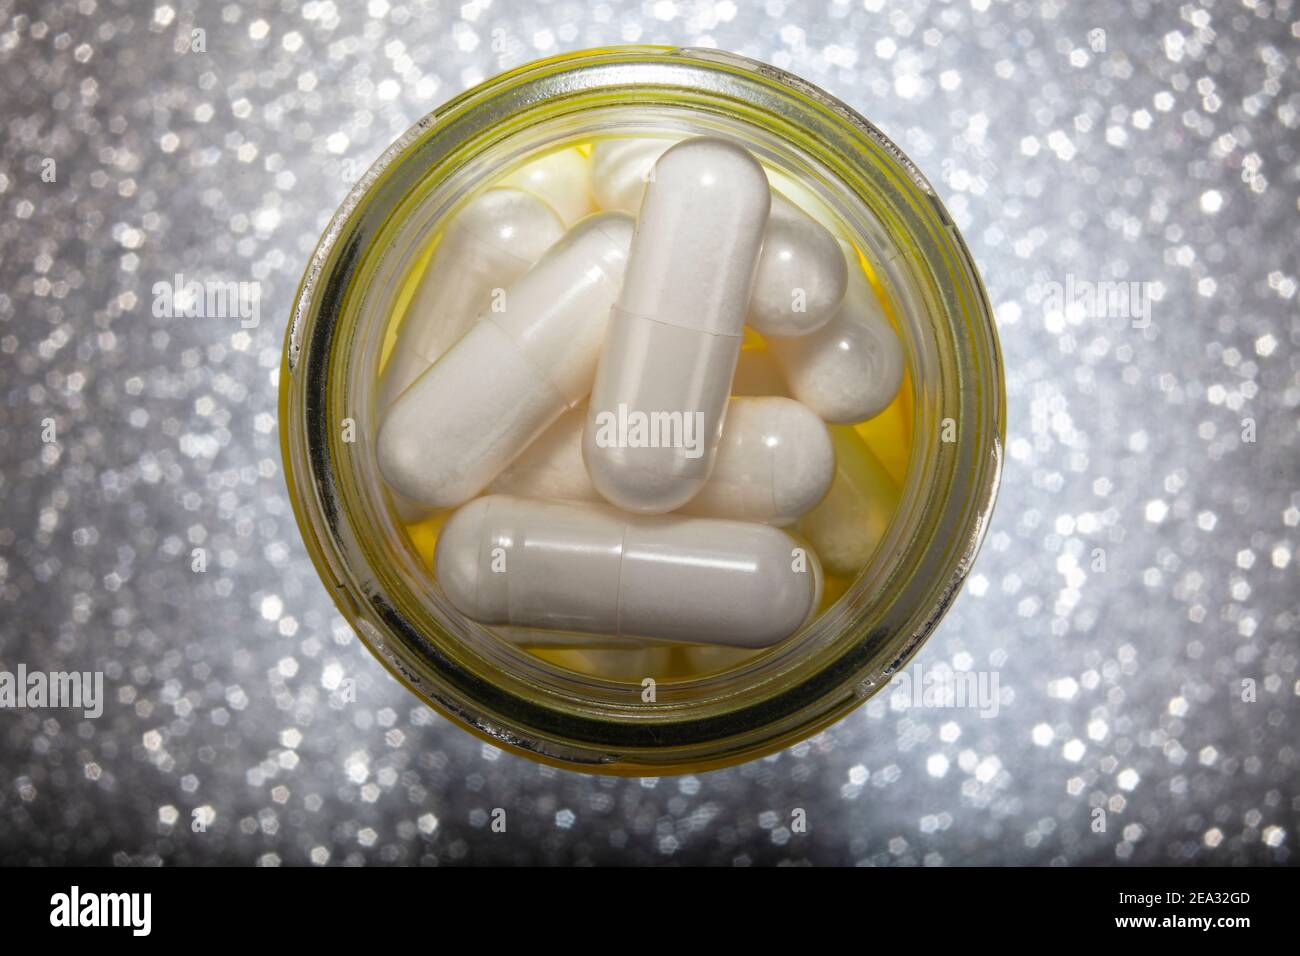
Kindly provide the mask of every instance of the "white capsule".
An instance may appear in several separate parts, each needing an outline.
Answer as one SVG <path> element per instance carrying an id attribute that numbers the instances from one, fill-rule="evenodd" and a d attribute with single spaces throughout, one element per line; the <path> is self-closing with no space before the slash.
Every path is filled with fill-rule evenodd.
<path id="1" fill-rule="evenodd" d="M 504 287 L 526 272 L 564 232 L 564 225 L 552 207 L 532 194 L 516 189 L 490 189 L 469 201 L 450 221 L 406 310 L 393 351 L 383 371 L 378 389 L 377 408 L 384 410 L 430 366 L 468 331 L 496 288 Z"/>
<path id="2" fill-rule="evenodd" d="M 679 508 L 701 489 L 712 468 L 720 427 L 741 343 L 745 315 L 770 204 L 770 193 L 760 165 L 743 148 L 721 139 L 697 138 L 675 145 L 661 156 L 641 207 L 622 290 L 603 344 L 584 437 L 584 457 L 596 489 L 610 502 L 633 512 L 660 513 Z"/>
<path id="3" fill-rule="evenodd" d="M 768 346 L 785 376 L 791 395 L 832 423 L 855 423 L 870 419 L 885 409 L 893 399 L 903 380 L 905 362 L 903 348 L 859 264 L 856 252 L 846 243 L 840 242 L 849 268 L 849 279 L 844 301 L 831 321 L 810 335 L 788 338 L 768 337 Z"/>
<path id="4" fill-rule="evenodd" d="M 656 160 L 679 139 L 638 137 L 600 140 L 593 145 L 591 156 L 591 172 L 592 192 L 598 206 L 605 210 L 621 211 L 636 215 L 639 211 L 645 189 Z"/>
<path id="5" fill-rule="evenodd" d="M 800 336 L 816 331 L 829 321 L 844 299 L 848 274 L 844 257 L 834 236 L 792 202 L 774 190 L 770 213 L 746 321 L 755 330 L 765 335 Z"/>
<path id="6" fill-rule="evenodd" d="M 457 506 L 477 494 L 562 413 L 583 401 L 591 387 L 602 336 L 622 279 L 633 228 L 631 217 L 615 212 L 587 218 L 504 292 L 501 312 L 489 310 L 459 342 L 398 399 L 386 415 L 376 442 L 380 471 L 393 490 L 420 505 L 431 508 Z"/>
<path id="7" fill-rule="evenodd" d="M 529 162 L 503 179 L 498 185 L 522 189 L 542 199 L 556 211 L 567 227 L 593 211 L 593 204 L 590 162 L 575 146 L 555 151 Z"/>
<path id="8" fill-rule="evenodd" d="M 835 455 L 827 428 L 814 412 L 794 400 L 777 397 L 733 398 L 728 405 L 714 469 L 701 491 L 681 508 L 680 513 L 722 517 L 780 525 L 788 525 L 813 508 L 825 496 L 835 473 Z"/>
<path id="9" fill-rule="evenodd" d="M 789 336 L 809 334 L 828 322 L 843 299 L 848 274 L 836 239 L 827 227 L 775 188 L 746 321 L 751 327 L 764 334 Z M 672 144 L 662 139 L 634 138 L 599 141 L 592 151 L 592 189 L 600 207 L 637 213 L 657 158 Z M 770 182 L 787 190 L 796 187 L 796 181 L 773 169 L 764 169 Z M 830 215 L 819 201 L 815 208 L 823 215 Z M 814 198 L 806 189 L 799 194 Z"/>
<path id="10" fill-rule="evenodd" d="M 791 399 L 775 397 L 731 398 L 712 474 L 699 493 L 679 510 L 682 514 L 750 521 L 785 526 L 815 507 L 825 495 L 835 474 L 835 455 L 826 425 L 813 412 Z M 582 458 L 583 408 L 566 413 L 518 457 L 489 487 L 489 491 L 536 498 L 597 502 L 603 500 L 590 479 Z"/>
<path id="11" fill-rule="evenodd" d="M 729 646 L 766 647 L 787 638 L 811 618 L 820 601 L 821 571 L 815 555 L 779 530 L 765 525 L 703 518 L 629 515 L 604 506 L 493 495 L 474 500 L 453 514 L 441 532 L 435 555 L 436 576 L 448 599 L 459 611 L 477 622 Z"/>

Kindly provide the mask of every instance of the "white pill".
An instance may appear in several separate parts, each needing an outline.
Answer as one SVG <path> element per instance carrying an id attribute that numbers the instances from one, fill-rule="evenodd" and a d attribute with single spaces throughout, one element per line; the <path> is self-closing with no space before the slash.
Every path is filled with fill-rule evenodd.
<path id="1" fill-rule="evenodd" d="M 813 412 L 792 399 L 775 397 L 732 398 L 728 405 L 713 472 L 701 491 L 679 510 L 684 514 L 788 525 L 815 507 L 827 493 L 837 468 L 828 427 Z M 564 415 L 522 453 L 489 487 L 489 491 L 536 498 L 597 502 L 603 500 L 590 480 L 581 455 L 585 410 L 576 409 Z"/>
<path id="2" fill-rule="evenodd" d="M 457 506 L 477 494 L 567 409 L 581 403 L 591 388 L 602 337 L 623 277 L 634 222 L 624 214 L 610 213 L 584 219 L 533 268 L 504 290 L 500 311 L 489 310 L 460 341 L 399 398 L 385 416 L 376 444 L 380 472 L 393 490 L 420 505 L 431 508 Z"/>
<path id="3" fill-rule="evenodd" d="M 835 455 L 827 427 L 815 413 L 793 399 L 774 397 L 733 398 L 728 404 L 714 470 L 700 492 L 680 509 L 681 513 L 722 517 L 779 525 L 789 525 L 816 506 L 827 493 L 835 473 Z"/>
<path id="4" fill-rule="evenodd" d="M 580 219 L 593 211 L 592 184 L 590 162 L 577 148 L 572 147 L 555 151 L 529 162 L 503 179 L 498 185 L 522 189 L 542 199 L 556 211 L 567 226 L 571 226 Z"/>
<path id="5" fill-rule="evenodd" d="M 820 602 L 821 571 L 815 555 L 775 527 L 705 518 L 629 515 L 605 506 L 491 495 L 477 499 L 453 513 L 442 530 L 435 552 L 436 574 L 443 591 L 457 610 L 478 622 L 730 646 L 765 647 L 787 638 L 811 618 Z"/>
<path id="6" fill-rule="evenodd" d="M 848 273 L 836 239 L 828 227 L 781 192 L 798 187 L 796 181 L 772 168 L 764 171 L 774 187 L 770 213 L 746 322 L 762 334 L 791 336 L 808 334 L 828 322 L 844 297 Z M 592 186 L 598 205 L 606 209 L 619 209 L 636 215 L 655 162 L 672 143 L 661 139 L 635 138 L 598 141 L 592 151 Z M 819 216 L 830 217 L 825 205 L 805 189 L 798 194 L 812 202 Z"/>
<path id="7" fill-rule="evenodd" d="M 770 193 L 760 165 L 743 148 L 718 138 L 695 138 L 672 147 L 660 158 L 640 210 L 622 289 L 602 347 L 584 438 L 584 457 L 595 486 L 608 501 L 633 512 L 660 513 L 679 508 L 701 489 L 712 467 L 722 419 L 742 339 L 744 317 L 770 206 Z"/>
<path id="8" fill-rule="evenodd" d="M 592 193 L 600 209 L 626 212 L 633 215 L 638 213 L 646 186 L 656 161 L 678 139 L 638 137 L 600 140 L 593 145 L 591 156 L 591 171 Z"/>
<path id="9" fill-rule="evenodd" d="M 763 335 L 800 336 L 816 331 L 828 322 L 844 299 L 848 274 L 844 257 L 834 236 L 791 201 L 773 191 L 771 209 L 746 322 Z"/>
<path id="10" fill-rule="evenodd" d="M 905 361 L 903 348 L 857 260 L 857 253 L 846 243 L 840 242 L 849 268 L 849 281 L 844 301 L 831 321 L 810 335 L 790 338 L 768 337 L 768 346 L 784 374 L 791 394 L 826 420 L 835 423 L 854 423 L 868 420 L 883 411 L 893 399 L 903 380 Z"/>
<path id="11" fill-rule="evenodd" d="M 532 194 L 516 189 L 490 189 L 469 201 L 450 221 L 406 310 L 393 351 L 381 375 L 376 407 L 383 411 L 432 364 L 468 331 L 496 288 L 504 287 L 526 272 L 564 233 L 564 225 L 553 208 Z"/>

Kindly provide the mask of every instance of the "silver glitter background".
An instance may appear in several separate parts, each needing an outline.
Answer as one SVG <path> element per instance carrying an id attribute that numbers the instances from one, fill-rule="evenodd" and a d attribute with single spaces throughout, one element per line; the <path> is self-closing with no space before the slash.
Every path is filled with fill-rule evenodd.
<path id="1" fill-rule="evenodd" d="M 1294 862 L 1300 812 L 1297 533 L 1300 515 L 1298 275 L 1300 271 L 1300 12 L 1290 0 L 1147 2 L 636 2 L 298 3 L 2 2 L 0 29 L 0 668 L 104 670 L 109 704 L 98 721 L 69 710 L 0 710 L 0 862 L 344 864 L 487 863 L 1233 864 Z M 913 706 L 888 690 L 827 733 L 771 758 L 707 775 L 641 780 L 600 779 L 549 769 L 487 747 L 420 706 L 371 658 L 333 608 L 302 547 L 283 487 L 276 420 L 277 375 L 286 315 L 307 256 L 350 182 L 411 122 L 469 84 L 540 55 L 617 42 L 719 46 L 790 69 L 847 101 L 891 135 L 934 180 L 977 257 L 997 311 L 1007 367 L 1009 467 L 988 540 L 961 599 L 916 660 L 926 671 L 971 670 L 999 679 L 999 712 Z M 154 318 L 151 287 L 175 276 L 261 282 L 261 320 Z M 1147 282 L 1151 327 L 1052 301 L 1050 282 Z M 207 573 L 190 571 L 191 548 L 208 551 Z M 491 832 L 493 809 L 507 810 L 507 832 Z M 790 831 L 796 808 L 806 811 L 807 833 Z M 205 30 L 205 51 L 188 48 L 193 28 Z"/>

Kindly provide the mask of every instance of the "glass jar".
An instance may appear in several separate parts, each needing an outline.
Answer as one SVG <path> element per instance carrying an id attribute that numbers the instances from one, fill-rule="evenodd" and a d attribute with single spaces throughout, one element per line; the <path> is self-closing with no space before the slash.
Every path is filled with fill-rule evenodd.
<path id="1" fill-rule="evenodd" d="M 931 186 L 896 146 L 848 106 L 787 72 L 734 55 L 706 49 L 622 47 L 573 53 L 538 61 L 487 80 L 427 115 L 390 147 L 357 183 L 334 216 L 311 259 L 296 298 L 282 363 L 280 425 L 287 480 L 304 541 L 327 588 L 362 640 L 407 687 L 436 710 L 495 745 L 560 766 L 592 772 L 649 775 L 705 770 L 765 755 L 824 729 L 884 686 L 932 632 L 961 587 L 982 539 L 998 485 L 1005 432 L 1002 369 L 992 311 L 968 250 Z M 500 639 L 453 610 L 399 522 L 377 476 L 372 437 L 377 429 L 375 384 L 389 317 L 411 293 L 409 279 L 440 219 L 486 178 L 538 151 L 611 133 L 717 133 L 743 142 L 762 162 L 783 172 L 832 210 L 858 248 L 898 328 L 908 360 L 911 447 L 897 507 L 873 557 L 831 606 L 791 639 L 719 672 L 661 682 L 649 695 L 641 683 L 576 673 Z"/>

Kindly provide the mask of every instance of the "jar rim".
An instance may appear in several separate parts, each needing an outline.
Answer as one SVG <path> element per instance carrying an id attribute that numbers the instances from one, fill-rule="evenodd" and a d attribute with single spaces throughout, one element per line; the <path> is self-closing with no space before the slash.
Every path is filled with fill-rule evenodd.
<path id="1" fill-rule="evenodd" d="M 364 643 L 402 683 L 437 710 L 495 745 L 570 769 L 629 774 L 684 772 L 721 766 L 773 752 L 826 727 L 884 686 L 929 636 L 959 592 L 984 536 L 1000 479 L 1005 413 L 1001 358 L 992 310 L 968 249 L 930 184 L 903 152 L 865 118 L 819 88 L 776 67 L 717 50 L 632 46 L 573 52 L 540 60 L 488 79 L 422 118 L 389 147 L 353 187 L 326 229 L 299 285 L 286 338 L 280 393 L 281 445 L 290 497 L 309 553 L 340 610 Z M 748 700 L 716 701 L 711 708 L 649 708 L 638 714 L 547 699 L 469 665 L 412 623 L 396 596 L 385 593 L 334 469 L 340 457 L 336 426 L 348 411 L 338 394 L 337 352 L 366 262 L 422 177 L 464 162 L 489 139 L 536 119 L 539 105 L 576 112 L 633 92 L 742 116 L 778 135 L 798 135 L 884 225 L 919 284 L 938 333 L 952 344 L 941 365 L 933 418 L 958 423 L 953 440 L 925 450 L 929 485 L 919 501 L 906 547 L 890 571 L 895 598 L 889 606 L 862 610 L 816 666 L 790 669 L 782 686 L 768 686 Z"/>

